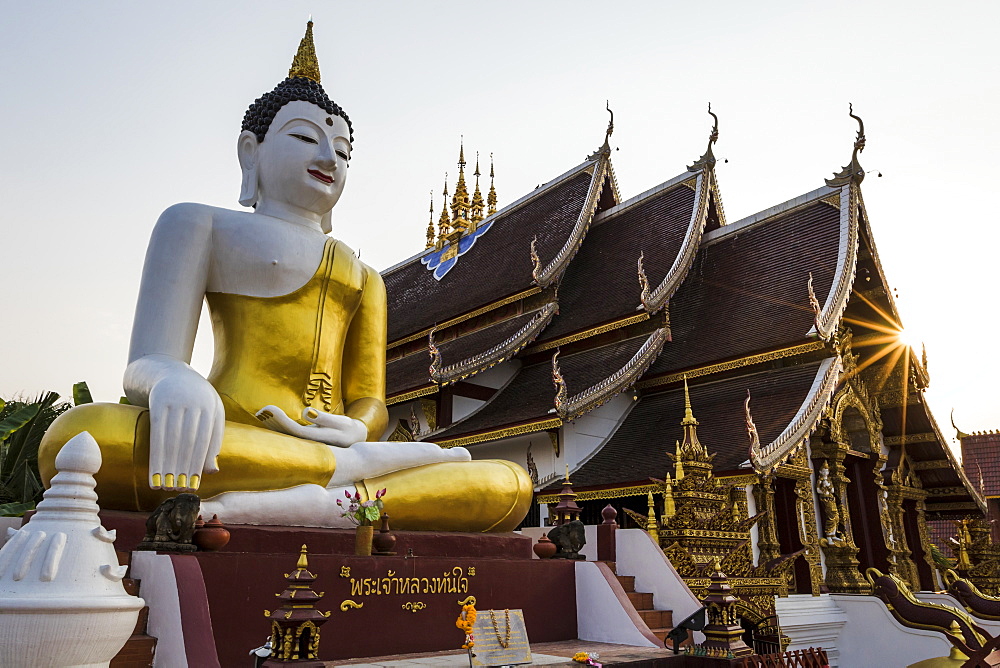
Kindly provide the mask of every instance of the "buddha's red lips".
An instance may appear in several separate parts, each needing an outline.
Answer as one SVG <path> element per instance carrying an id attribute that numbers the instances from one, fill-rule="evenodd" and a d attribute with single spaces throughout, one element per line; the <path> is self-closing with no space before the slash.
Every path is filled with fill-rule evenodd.
<path id="1" fill-rule="evenodd" d="M 333 177 L 322 173 L 316 170 L 311 169 L 307 170 L 310 175 L 324 183 L 329 184 L 333 184 Z"/>

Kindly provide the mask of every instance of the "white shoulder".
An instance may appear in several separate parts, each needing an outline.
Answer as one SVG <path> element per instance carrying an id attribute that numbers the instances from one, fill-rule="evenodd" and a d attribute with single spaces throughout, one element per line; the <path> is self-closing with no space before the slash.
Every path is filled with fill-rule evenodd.
<path id="1" fill-rule="evenodd" d="M 227 214 L 233 215 L 235 213 L 216 207 L 195 203 L 177 203 L 165 209 L 158 219 L 154 229 L 154 235 L 169 235 L 182 234 L 204 239 L 211 235 L 214 226 L 217 220 Z"/>

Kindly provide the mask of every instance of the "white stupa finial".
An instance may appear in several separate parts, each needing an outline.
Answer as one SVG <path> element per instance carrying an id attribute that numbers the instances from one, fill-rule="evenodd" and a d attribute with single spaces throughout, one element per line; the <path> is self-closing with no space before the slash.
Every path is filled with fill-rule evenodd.
<path id="1" fill-rule="evenodd" d="M 104 529 L 98 516 L 95 474 L 101 467 L 102 459 L 98 444 L 87 431 L 68 440 L 55 459 L 56 474 L 31 520 L 19 530 L 10 530 L 12 537 L 0 550 L 0 666 L 97 665 L 114 657 L 131 634 L 144 601 L 126 593 L 122 581 L 128 566 L 120 566 L 113 545 L 115 534 Z M 99 635 L 91 632 L 100 627 Z"/>

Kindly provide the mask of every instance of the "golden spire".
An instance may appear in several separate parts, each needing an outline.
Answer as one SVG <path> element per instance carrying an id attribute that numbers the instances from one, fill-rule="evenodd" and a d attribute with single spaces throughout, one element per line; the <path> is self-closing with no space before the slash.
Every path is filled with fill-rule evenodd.
<path id="1" fill-rule="evenodd" d="M 481 175 L 479 165 L 479 154 L 477 150 L 476 159 L 476 165 L 474 175 L 476 178 L 474 193 L 472 199 L 470 220 L 474 230 L 479 222 L 484 219 L 484 213 L 485 203 L 480 189 L 479 180 Z"/>
<path id="2" fill-rule="evenodd" d="M 288 78 L 295 77 L 305 77 L 320 84 L 321 79 L 319 67 L 313 40 L 313 21 L 310 19 L 307 24 L 305 35 L 301 40 L 296 54 L 294 58 L 288 74 Z"/>
<path id="3" fill-rule="evenodd" d="M 443 205 L 441 215 L 438 222 L 438 247 L 442 247 L 448 234 L 451 232 L 451 221 L 448 214 L 448 206 L 447 208 L 448 197 L 447 174 L 446 172 L 443 193 Z"/>
<path id="4" fill-rule="evenodd" d="M 684 433 L 683 440 L 680 444 L 678 453 L 688 465 L 695 465 L 696 468 L 709 462 L 714 458 L 700 442 L 698 437 L 697 430 L 699 423 L 695 418 L 692 410 L 689 390 L 686 375 L 684 379 L 685 403 L 685 415 L 681 422 Z"/>
<path id="5" fill-rule="evenodd" d="M 681 423 L 683 426 L 692 425 L 696 426 L 699 424 L 693 415 L 686 375 L 684 377 L 685 403 L 685 415 Z"/>
<path id="6" fill-rule="evenodd" d="M 459 170 L 459 175 L 451 205 L 452 213 L 452 224 L 455 229 L 464 233 L 469 228 L 469 217 L 470 201 L 464 175 L 464 168 L 466 164 L 464 156 L 464 137 L 460 145 L 460 154 L 458 164 Z"/>
<path id="7" fill-rule="evenodd" d="M 307 547 L 304 543 L 301 548 L 296 568 L 299 570 L 308 570 Z"/>
<path id="8" fill-rule="evenodd" d="M 491 183 L 489 192 L 487 198 L 488 209 L 487 212 L 487 216 L 491 216 L 497 212 L 497 196 L 494 185 L 494 170 L 493 155 L 491 152 L 491 166 L 490 175 Z"/>
<path id="9" fill-rule="evenodd" d="M 433 189 L 430 192 L 430 205 L 429 210 L 430 212 L 429 221 L 426 233 L 426 248 L 432 248 L 435 244 L 435 231 L 433 211 Z"/>

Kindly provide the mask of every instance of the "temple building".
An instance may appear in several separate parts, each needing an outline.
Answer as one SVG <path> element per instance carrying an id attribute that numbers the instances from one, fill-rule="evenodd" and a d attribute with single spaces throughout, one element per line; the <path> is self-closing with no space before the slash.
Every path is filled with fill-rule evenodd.
<path id="1" fill-rule="evenodd" d="M 474 458 L 504 458 L 525 466 L 536 486 L 536 502 L 524 525 L 546 525 L 568 469 L 585 524 L 597 524 L 608 502 L 652 532 L 693 590 L 707 588 L 713 560 L 722 558 L 724 572 L 760 581 L 741 612 L 761 625 L 774 608 L 751 597 L 772 594 L 870 591 L 866 568 L 894 574 L 916 590 L 940 588 L 929 540 L 929 521 L 978 516 L 986 511 L 984 497 L 959 466 L 923 397 L 929 382 L 926 362 L 901 341 L 902 324 L 881 265 L 862 196 L 864 127 L 860 124 L 849 164 L 818 188 L 741 220 L 728 221 L 715 172 L 718 118 L 703 155 L 672 178 L 627 200 L 621 195 L 611 160 L 611 122 L 602 145 L 585 160 L 497 211 L 494 204 L 481 220 L 481 195 L 468 196 L 463 149 L 454 196 L 421 253 L 383 272 L 389 303 L 387 374 L 391 440 L 422 440 L 469 449 Z"/>

